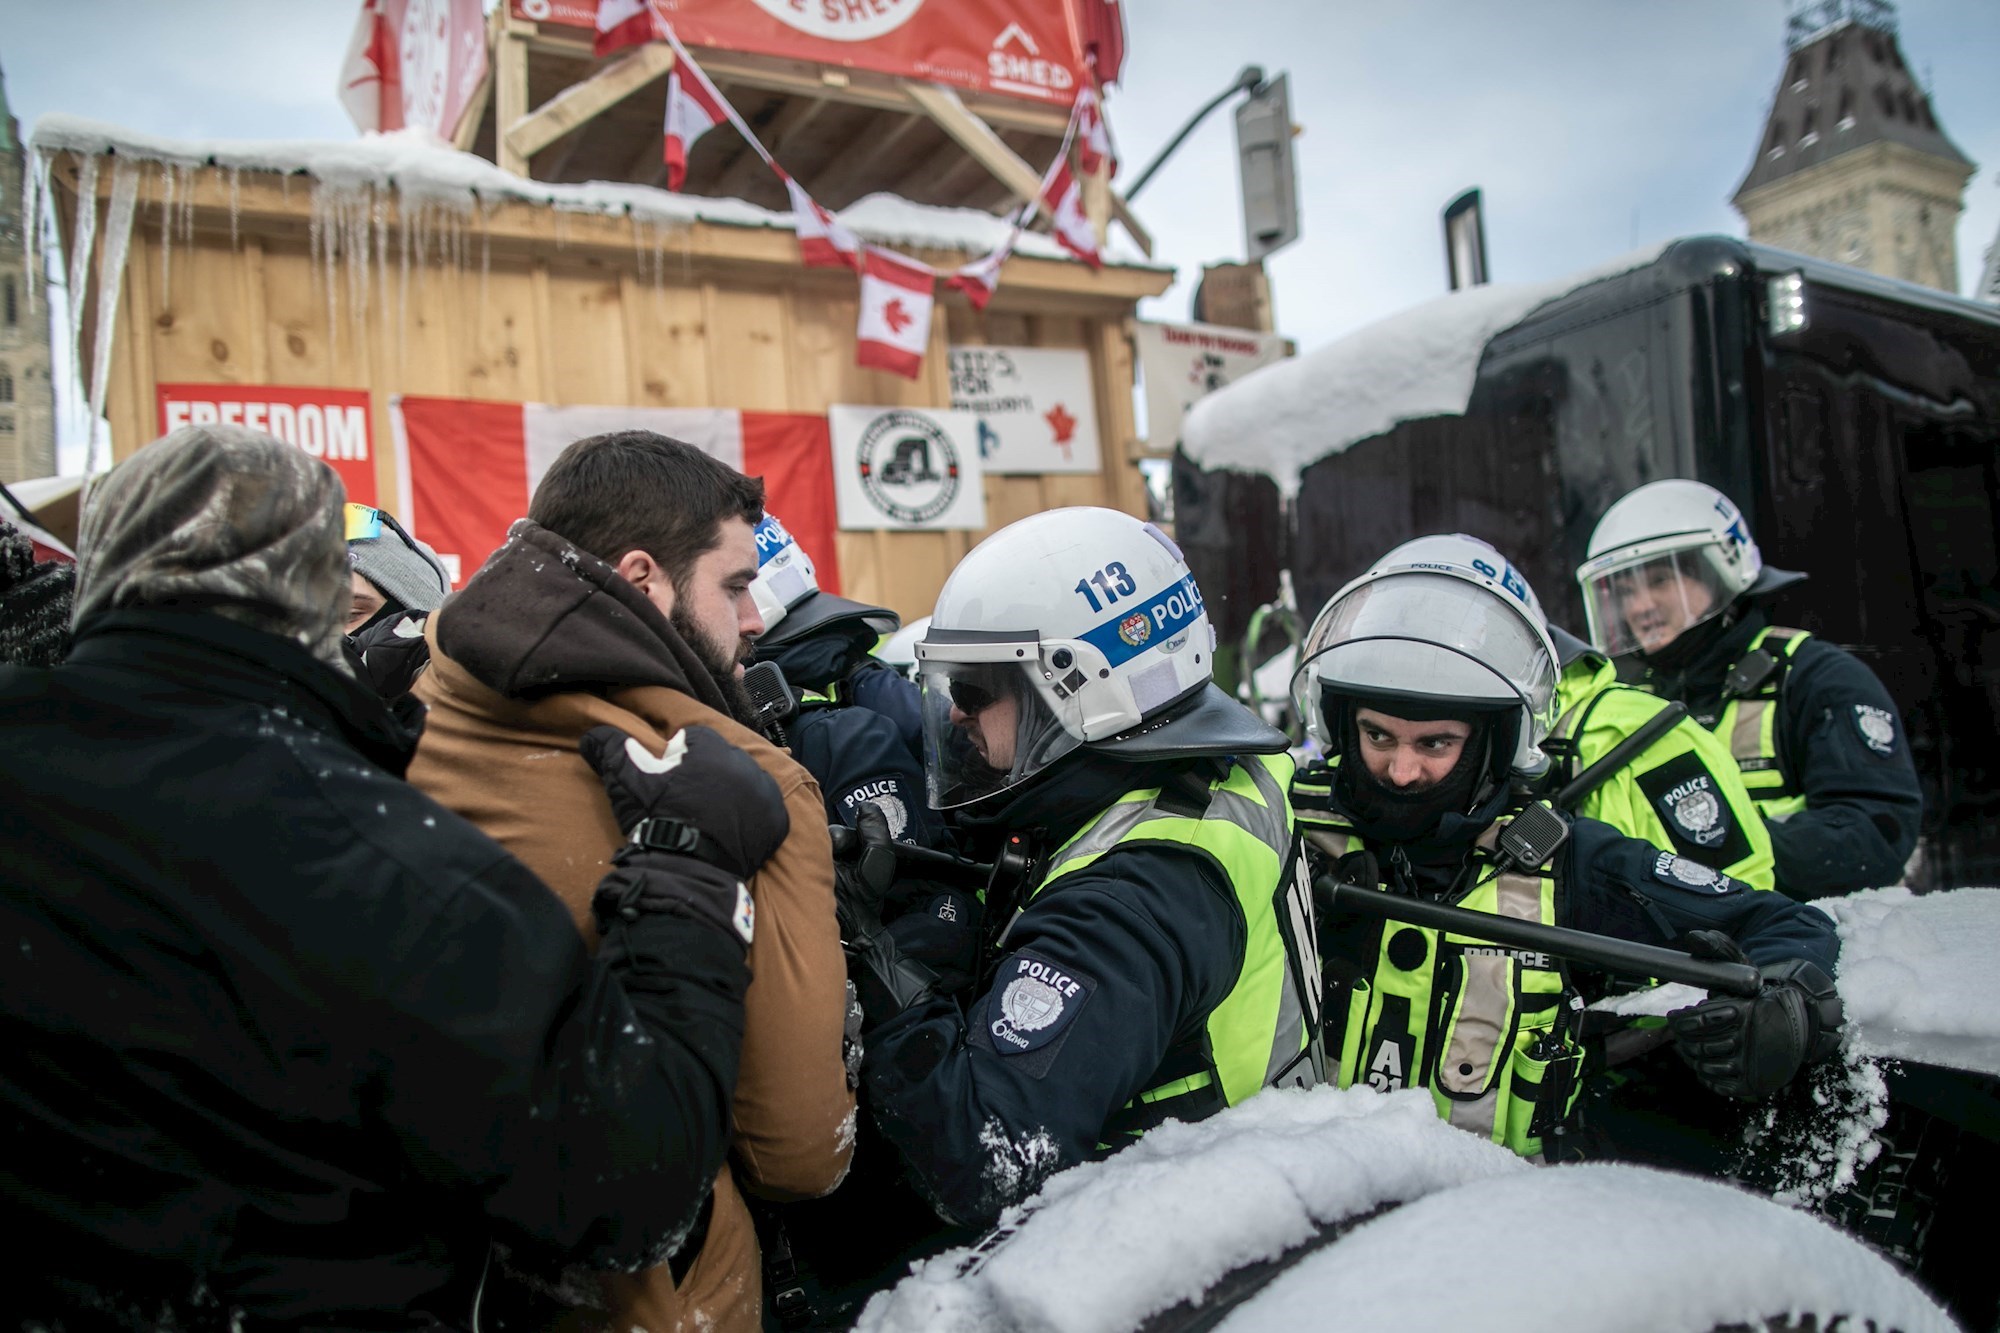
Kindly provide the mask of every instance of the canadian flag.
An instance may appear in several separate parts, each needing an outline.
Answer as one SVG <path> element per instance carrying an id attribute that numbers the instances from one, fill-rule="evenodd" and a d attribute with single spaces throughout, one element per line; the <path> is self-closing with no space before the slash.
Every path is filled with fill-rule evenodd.
<path id="1" fill-rule="evenodd" d="M 1062 246 L 1093 269 L 1101 268 L 1102 261 L 1096 232 L 1083 208 L 1081 183 L 1065 161 L 1045 190 L 1044 197 L 1050 207 L 1053 236 Z"/>
<path id="2" fill-rule="evenodd" d="M 1116 174 L 1118 162 L 1104 117 L 1101 99 L 1093 88 L 1085 86 L 1078 96 L 1078 123 L 1077 140 L 1080 164 L 1085 175 L 1096 175 L 1102 166 L 1108 164 L 1107 178 Z"/>
<path id="3" fill-rule="evenodd" d="M 697 140 L 726 117 L 719 96 L 699 69 L 691 67 L 692 80 L 683 83 L 678 65 L 669 73 L 665 123 L 664 159 L 667 169 L 668 190 L 678 192 L 684 185 L 688 152 Z"/>
<path id="4" fill-rule="evenodd" d="M 984 311 L 996 290 L 1001 269 L 1013 251 L 1016 232 L 1000 245 L 983 257 L 959 268 L 947 281 L 947 286 L 964 294 L 974 309 Z"/>
<path id="5" fill-rule="evenodd" d="M 860 241 L 854 233 L 814 200 L 788 175 L 781 174 L 791 202 L 802 260 L 807 267 L 836 267 L 859 268 Z"/>
<path id="6" fill-rule="evenodd" d="M 402 396 L 391 398 L 400 516 L 413 533 L 436 548 L 459 587 L 503 541 L 510 523 L 526 514 L 530 496 L 554 459 L 574 440 L 615 430 L 650 430 L 689 443 L 746 474 L 764 478 L 768 504 L 812 559 L 821 588 L 838 592 L 837 520 L 829 424 L 824 416 L 707 409 L 548 405 Z"/>
<path id="7" fill-rule="evenodd" d="M 934 301 L 935 273 L 928 267 L 871 245 L 867 249 L 861 277 L 857 359 L 859 365 L 890 371 L 913 379 L 918 377 L 928 342 Z"/>
<path id="8" fill-rule="evenodd" d="M 657 20 L 651 0 L 599 0 L 596 15 L 593 55 L 600 58 L 622 49 L 660 39 L 664 36 L 663 27 Z"/>

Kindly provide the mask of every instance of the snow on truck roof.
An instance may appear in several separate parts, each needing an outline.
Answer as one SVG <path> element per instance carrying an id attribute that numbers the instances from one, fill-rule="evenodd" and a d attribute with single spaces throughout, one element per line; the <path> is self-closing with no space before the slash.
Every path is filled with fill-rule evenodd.
<path id="1" fill-rule="evenodd" d="M 1653 263 L 1666 248 L 1664 242 L 1564 278 L 1540 284 L 1491 284 L 1457 291 L 1364 327 L 1310 353 L 1263 368 L 1195 403 L 1182 431 L 1182 450 L 1204 469 L 1251 472 L 1269 476 L 1287 499 L 1296 495 L 1304 468 L 1412 418 L 1463 414 L 1471 396 L 1481 355 L 1492 336 L 1522 321 L 1537 308 L 1591 283 Z"/>
<path id="2" fill-rule="evenodd" d="M 76 116 L 52 113 L 37 120 L 29 144 L 39 153 L 106 154 L 171 167 L 304 174 L 330 189 L 390 188 L 409 201 L 473 207 L 482 203 L 525 202 L 572 212 L 624 217 L 666 226 L 696 224 L 793 230 L 792 216 L 733 199 L 685 195 L 643 185 L 616 182 L 554 183 L 524 179 L 417 129 L 365 135 L 353 140 L 183 140 L 148 134 Z M 1008 220 L 982 211 L 921 205 L 889 194 L 873 194 L 838 212 L 839 219 L 864 238 L 890 246 L 958 250 L 977 257 L 1005 240 Z M 1024 231 L 1015 252 L 1028 257 L 1076 262 L 1049 237 Z M 1106 261 L 1117 266 L 1170 270 L 1138 256 L 1115 234 L 1106 246 Z"/>

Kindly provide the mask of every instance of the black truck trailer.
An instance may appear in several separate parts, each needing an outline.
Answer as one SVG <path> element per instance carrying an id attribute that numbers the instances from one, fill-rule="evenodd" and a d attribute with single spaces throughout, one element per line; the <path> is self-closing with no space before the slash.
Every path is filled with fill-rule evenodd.
<path id="1" fill-rule="evenodd" d="M 1574 575 L 1598 516 L 1629 489 L 1658 478 L 1693 477 L 1726 492 L 1744 509 L 1767 562 L 1813 576 L 1778 599 L 1776 617 L 1849 647 L 1881 675 L 1902 710 L 1927 800 L 1919 886 L 2000 883 L 2000 310 L 1854 269 L 1729 238 L 1709 236 L 1673 241 L 1648 261 L 1549 298 L 1485 340 L 1464 412 L 1407 419 L 1362 440 L 1324 420 L 1330 452 L 1301 468 L 1289 504 L 1270 474 L 1203 469 L 1184 453 L 1175 459 L 1175 522 L 1225 644 L 1239 642 L 1256 607 L 1277 597 L 1280 569 L 1290 569 L 1303 619 L 1393 544 L 1424 533 L 1462 531 L 1493 542 L 1527 573 L 1552 617 L 1581 633 L 1584 618 Z M 1230 420 L 1241 425 L 1269 369 L 1222 392 L 1242 396 Z M 1337 380 L 1339 367 L 1318 365 L 1313 374 Z M 1296 399 L 1286 429 L 1300 429 Z"/>

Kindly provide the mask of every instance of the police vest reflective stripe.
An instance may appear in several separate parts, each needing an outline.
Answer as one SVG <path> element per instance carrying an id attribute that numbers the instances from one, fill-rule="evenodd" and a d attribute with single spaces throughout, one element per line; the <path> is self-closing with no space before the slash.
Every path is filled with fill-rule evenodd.
<path id="1" fill-rule="evenodd" d="M 1196 814 L 1186 812 L 1187 801 L 1156 788 L 1128 793 L 1056 851 L 1030 900 L 1119 847 L 1168 844 L 1185 846 L 1206 855 L 1221 868 L 1234 890 L 1246 924 L 1244 957 L 1237 982 L 1207 1017 L 1201 1039 L 1168 1051 L 1149 1086 L 1111 1119 L 1105 1134 L 1138 1133 L 1167 1119 L 1195 1119 L 1241 1101 L 1267 1086 L 1310 1086 L 1318 1081 L 1319 979 L 1304 858 L 1296 854 L 1293 814 L 1286 793 L 1293 765 L 1288 755 L 1233 759 L 1227 777 L 1208 786 L 1206 807 Z"/>
<path id="2" fill-rule="evenodd" d="M 1574 994 L 1555 959 L 1423 927 L 1384 923 L 1373 965 L 1349 990 L 1336 1069 L 1340 1087 L 1364 1083 L 1383 1091 L 1418 1086 L 1429 1088 L 1441 1117 L 1529 1158 L 1540 1157 L 1544 1136 L 1575 1105 L 1581 1052 L 1568 1019 Z M 1551 872 L 1488 874 L 1451 902 L 1457 907 L 1557 925 L 1559 888 Z M 1330 857 L 1343 856 L 1360 842 L 1351 831 L 1327 826 L 1308 831 L 1307 840 Z M 1477 841 L 1490 853 L 1501 825 L 1497 821 Z"/>
<path id="3" fill-rule="evenodd" d="M 1728 701 L 1712 730 L 1727 743 L 1745 784 L 1765 820 L 1783 819 L 1806 808 L 1806 802 L 1784 773 L 1777 732 L 1782 711 L 1783 692 L 1793 653 L 1811 636 L 1807 631 L 1770 626 L 1756 636 L 1746 650 L 1746 656 L 1769 644 L 1777 667 L 1748 695 Z"/>

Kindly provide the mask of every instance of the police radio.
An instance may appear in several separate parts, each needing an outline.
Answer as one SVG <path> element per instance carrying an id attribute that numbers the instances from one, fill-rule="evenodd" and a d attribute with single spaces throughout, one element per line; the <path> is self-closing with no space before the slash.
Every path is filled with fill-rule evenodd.
<path id="1" fill-rule="evenodd" d="M 800 697 L 775 663 L 761 662 L 747 668 L 741 681 L 752 707 L 751 727 L 783 747 L 789 744 L 783 725 L 799 712 Z"/>

